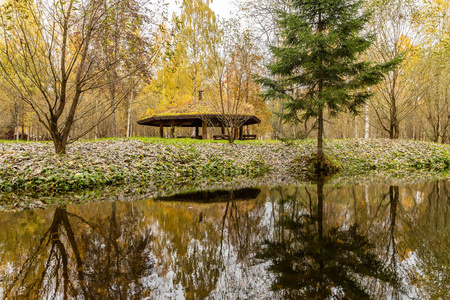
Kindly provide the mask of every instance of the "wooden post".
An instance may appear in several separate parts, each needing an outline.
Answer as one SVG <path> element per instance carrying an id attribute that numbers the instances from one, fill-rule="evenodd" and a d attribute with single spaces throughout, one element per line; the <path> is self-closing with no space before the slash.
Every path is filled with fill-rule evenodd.
<path id="1" fill-rule="evenodd" d="M 160 137 L 163 138 L 164 136 L 163 124 L 161 122 L 160 124 Z"/>
<path id="2" fill-rule="evenodd" d="M 202 139 L 207 139 L 207 125 L 206 121 L 202 120 Z"/>
<path id="3" fill-rule="evenodd" d="M 199 127 L 195 127 L 195 138 L 198 139 L 199 137 Z"/>
<path id="4" fill-rule="evenodd" d="M 175 128 L 176 127 L 172 126 L 170 128 L 170 138 L 173 138 L 171 139 L 175 138 Z"/>
<path id="5" fill-rule="evenodd" d="M 221 134 L 224 135 L 225 133 L 225 128 L 223 124 L 221 127 Z"/>
<path id="6" fill-rule="evenodd" d="M 243 138 L 243 130 L 244 132 L 243 127 L 242 125 L 239 129 L 239 140 L 242 140 Z"/>

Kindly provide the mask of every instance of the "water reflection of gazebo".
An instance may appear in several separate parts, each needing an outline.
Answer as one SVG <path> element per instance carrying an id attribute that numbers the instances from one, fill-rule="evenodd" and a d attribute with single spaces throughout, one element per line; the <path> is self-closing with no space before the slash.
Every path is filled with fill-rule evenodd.
<path id="1" fill-rule="evenodd" d="M 158 197 L 154 200 L 162 201 L 185 202 L 208 203 L 215 203 L 231 201 L 242 201 L 255 200 L 261 194 L 261 189 L 257 188 L 240 188 L 242 189 L 228 190 L 209 190 L 178 194 L 169 196 Z"/>
<path id="2" fill-rule="evenodd" d="M 239 128 L 236 128 L 236 139 L 253 139 L 257 137 L 254 135 L 245 135 L 243 128 L 245 126 L 261 123 L 260 119 L 253 115 L 247 115 L 239 114 L 233 115 L 213 114 L 182 114 L 178 115 L 156 115 L 136 122 L 140 125 L 144 125 L 158 127 L 160 128 L 160 137 L 164 137 L 164 127 L 171 127 L 171 136 L 174 137 L 174 127 L 191 127 L 195 128 L 195 138 L 207 139 L 208 135 L 207 127 L 220 127 L 222 131 L 222 135 L 215 135 L 214 138 L 226 138 L 225 131 L 225 127 L 227 127 L 225 120 L 228 120 L 232 124 L 239 124 Z M 202 136 L 199 135 L 199 128 L 202 127 Z"/>

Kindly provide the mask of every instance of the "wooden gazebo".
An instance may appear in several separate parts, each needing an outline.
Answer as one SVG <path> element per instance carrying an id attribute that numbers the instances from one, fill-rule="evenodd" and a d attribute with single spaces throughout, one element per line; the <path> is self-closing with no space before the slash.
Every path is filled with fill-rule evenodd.
<path id="1" fill-rule="evenodd" d="M 239 123 L 238 139 L 255 138 L 256 136 L 243 135 L 243 126 L 261 123 L 260 119 L 253 115 L 233 115 L 211 114 L 181 114 L 179 115 L 156 115 L 136 122 L 140 125 L 144 125 L 158 127 L 160 128 L 160 137 L 164 137 L 164 127 L 170 127 L 173 129 L 176 127 L 195 127 L 195 138 L 200 138 L 199 132 L 199 128 L 202 127 L 202 133 L 201 138 L 206 140 L 208 135 L 207 130 L 208 127 L 222 127 L 222 138 L 225 134 L 225 129 L 226 125 L 224 120 L 228 120 L 233 124 Z M 232 121 L 236 119 L 236 123 Z"/>

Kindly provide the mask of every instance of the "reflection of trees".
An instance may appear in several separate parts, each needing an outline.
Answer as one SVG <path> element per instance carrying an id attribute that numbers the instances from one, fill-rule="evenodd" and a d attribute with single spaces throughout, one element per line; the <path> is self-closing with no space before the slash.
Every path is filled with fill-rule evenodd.
<path id="1" fill-rule="evenodd" d="M 349 187 L 325 189 L 321 181 L 316 188 L 289 186 L 262 192 L 258 199 L 238 202 L 232 191 L 223 202 L 208 203 L 148 201 L 136 203 L 103 203 L 51 210 L 7 215 L 0 215 L 3 229 L 0 233 L 0 272 L 7 275 L 0 275 L 0 297 L 22 299 L 74 299 L 138 299 L 157 295 L 166 296 L 168 292 L 181 293 L 188 299 L 209 298 L 213 299 L 260 298 L 276 296 L 268 290 L 275 275 L 266 273 L 266 267 L 272 264 L 272 269 L 278 276 L 273 286 L 278 289 L 280 298 L 358 298 L 391 299 L 401 296 L 397 290 L 398 276 L 411 285 L 406 296 L 429 299 L 444 299 L 449 293 L 450 257 L 448 253 L 450 246 L 450 203 L 449 182 L 404 187 Z M 264 263 L 254 265 L 252 258 L 256 251 L 263 252 Z M 261 249 L 264 241 L 269 235 L 270 241 Z M 155 271 L 158 261 L 158 277 Z M 150 227 L 157 233 L 153 236 Z"/>
<path id="2" fill-rule="evenodd" d="M 417 256 L 417 261 L 415 265 L 417 269 L 409 273 L 410 280 L 418 286 L 428 299 L 446 299 L 450 293 L 450 257 L 449 253 L 450 245 L 450 193 L 448 185 L 448 181 L 442 181 L 432 183 L 432 187 L 425 198 L 423 203 L 414 207 L 409 216 L 403 220 L 405 229 L 404 232 L 406 247 L 413 250 Z"/>
<path id="3" fill-rule="evenodd" d="M 116 205 L 114 201 L 111 205 L 111 210 L 106 219 L 93 224 L 77 217 L 83 223 L 88 224 L 91 230 L 84 230 L 80 243 L 85 250 L 86 280 L 86 285 L 91 298 L 102 299 L 119 299 L 140 298 L 152 292 L 141 279 L 150 276 L 154 270 L 154 263 L 151 257 L 151 248 L 152 236 L 149 230 L 139 227 L 139 215 L 132 211 L 132 204 L 122 205 L 123 212 L 120 216 Z"/>
<path id="4" fill-rule="evenodd" d="M 64 299 L 80 298 L 87 299 L 121 299 L 138 298 L 148 292 L 139 279 L 149 275 L 153 265 L 149 257 L 149 248 L 151 235 L 147 232 L 140 233 L 132 224 L 133 218 L 128 221 L 124 218 L 116 219 L 116 203 L 111 203 L 111 213 L 106 222 L 87 220 L 69 212 L 64 208 L 60 207 L 56 208 L 51 225 L 41 238 L 39 244 L 30 250 L 25 261 L 14 267 L 14 273 L 2 278 L 5 283 L 4 298 L 31 299 L 50 299 L 54 297 Z"/>
<path id="5" fill-rule="evenodd" d="M 212 291 L 217 299 L 230 298 L 230 294 L 243 296 L 245 287 L 236 282 L 236 272 L 237 264 L 241 264 L 242 269 L 246 269 L 245 265 L 250 265 L 249 257 L 253 252 L 252 246 L 260 244 L 254 240 L 260 238 L 260 228 L 259 223 L 264 210 L 254 209 L 256 201 L 239 201 L 235 199 L 240 195 L 231 191 L 220 199 L 224 202 L 211 203 L 210 199 L 202 197 L 190 199 L 191 202 L 161 202 L 161 212 L 156 214 L 163 233 L 159 237 L 163 239 L 156 244 L 164 248 L 154 251 L 161 253 L 168 252 L 160 260 L 165 264 L 163 269 L 174 270 L 174 286 L 179 284 L 183 287 L 185 299 L 203 299 L 211 296 Z M 182 199 L 178 196 L 174 196 L 173 199 Z M 201 200 L 209 204 L 201 204 Z"/>
<path id="6" fill-rule="evenodd" d="M 71 247 L 75 258 L 76 265 L 73 270 L 81 269 L 82 265 L 80 255 L 73 231 L 68 218 L 66 209 L 56 208 L 53 219 L 49 229 L 45 232 L 38 246 L 30 254 L 25 262 L 9 280 L 8 285 L 4 293 L 4 299 L 12 296 L 25 299 L 29 298 L 34 299 L 42 299 L 54 294 L 61 294 L 66 300 L 73 290 L 74 284 L 70 275 L 68 251 L 67 247 Z M 77 277 L 80 282 L 84 282 L 82 272 L 77 272 Z M 61 235 L 64 231 L 64 236 L 63 241 Z"/>
<path id="7" fill-rule="evenodd" d="M 155 254 L 161 265 L 161 270 L 163 274 L 173 271 L 174 286 L 182 286 L 185 299 L 204 299 L 215 287 L 223 266 L 220 256 L 220 212 L 223 207 L 223 203 L 214 203 L 206 205 L 186 202 L 157 202 L 157 209 L 155 215 L 160 225 L 161 231 L 155 244 Z"/>
<path id="8" fill-rule="evenodd" d="M 228 248 L 233 247 L 239 260 L 248 263 L 247 258 L 256 251 L 261 239 L 261 230 L 260 226 L 262 211 L 253 208 L 254 202 L 241 202 L 235 201 L 233 195 L 229 201 L 228 201 L 222 217 L 221 242 L 221 248 L 223 248 L 226 243 Z M 227 233 L 226 240 L 224 237 L 224 233 L 225 229 Z"/>
<path id="9" fill-rule="evenodd" d="M 326 299 L 330 297 L 338 299 L 362 299 L 370 297 L 364 283 L 370 278 L 389 283 L 394 286 L 399 286 L 399 279 L 375 255 L 373 246 L 364 235 L 360 233 L 356 223 L 346 228 L 342 226 L 324 230 L 324 181 L 319 179 L 317 183 L 317 205 L 314 212 L 313 205 L 299 207 L 298 202 L 305 201 L 292 196 L 288 204 L 285 198 L 281 200 L 277 225 L 275 238 L 266 242 L 266 247 L 259 257 L 273 261 L 271 269 L 277 275 L 277 279 L 273 286 L 274 290 L 281 290 L 283 296 L 289 298 Z M 313 194 L 306 189 L 307 195 Z"/>
<path id="10" fill-rule="evenodd" d="M 389 186 L 389 208 L 390 206 L 389 215 L 389 227 L 388 232 L 389 242 L 386 244 L 388 245 L 387 252 L 389 255 L 388 262 L 390 262 L 390 268 L 393 272 L 397 272 L 399 255 L 398 254 L 398 249 L 396 241 L 397 214 L 399 203 L 399 186 Z M 399 299 L 399 294 L 397 290 L 392 291 L 391 299 Z"/>
<path id="11" fill-rule="evenodd" d="M 267 228 L 263 221 L 264 213 L 264 201 L 240 202 L 231 200 L 224 211 L 222 221 L 222 236 L 220 245 L 222 254 L 222 260 L 225 267 L 222 273 L 218 287 L 212 294 L 212 298 L 217 299 L 243 299 L 266 298 L 261 295 L 267 295 L 269 285 L 264 266 L 260 265 L 254 266 L 254 255 L 258 251 L 266 233 Z"/>
<path id="12" fill-rule="evenodd" d="M 376 201 L 373 213 L 369 218 L 368 223 L 368 229 L 371 233 L 372 240 L 376 243 L 377 253 L 384 261 L 389 270 L 398 276 L 400 275 L 400 257 L 397 239 L 399 238 L 398 230 L 399 224 L 399 213 L 401 212 L 400 195 L 400 190 L 398 186 L 389 186 L 388 191 L 380 194 L 376 193 L 374 198 Z M 394 288 L 389 289 L 386 285 L 371 285 L 372 294 L 377 295 L 389 295 L 389 299 L 400 299 L 400 292 L 398 289 Z"/>

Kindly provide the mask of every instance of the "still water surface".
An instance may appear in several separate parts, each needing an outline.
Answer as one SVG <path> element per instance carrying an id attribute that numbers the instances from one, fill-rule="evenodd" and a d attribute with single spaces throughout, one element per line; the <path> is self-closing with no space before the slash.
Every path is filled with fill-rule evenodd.
<path id="1" fill-rule="evenodd" d="M 204 192 L 136 202 L 108 202 L 0 214 L 0 299 L 446 299 L 450 293 L 450 181 L 442 181 L 402 186 L 366 185 L 340 187 L 322 186 L 286 186 L 228 191 Z"/>

